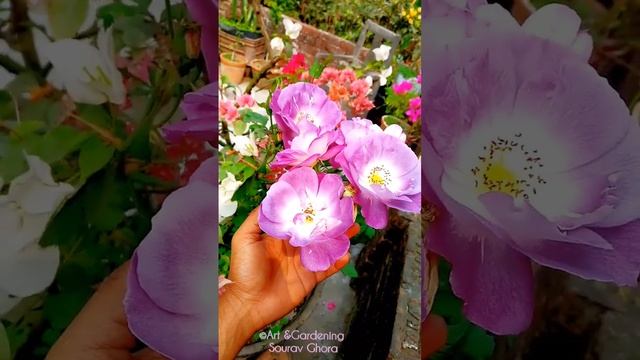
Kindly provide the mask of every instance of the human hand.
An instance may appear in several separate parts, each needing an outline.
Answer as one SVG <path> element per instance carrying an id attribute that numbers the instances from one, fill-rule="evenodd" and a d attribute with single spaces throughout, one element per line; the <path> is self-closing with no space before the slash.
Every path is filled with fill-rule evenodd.
<path id="1" fill-rule="evenodd" d="M 111 274 L 101 285 L 93 296 L 53 346 L 47 356 L 46 360 L 157 360 L 166 359 L 149 349 L 133 352 L 136 345 L 136 339 L 129 330 L 123 306 L 123 301 L 126 290 L 126 280 L 129 267 L 129 263 L 127 262 Z"/>
<path id="2" fill-rule="evenodd" d="M 300 260 L 300 251 L 285 241 L 263 234 L 258 225 L 258 209 L 254 209 L 232 238 L 230 271 L 228 278 L 232 283 L 226 285 L 219 301 L 219 340 L 220 360 L 231 359 L 241 347 L 254 332 L 288 314 L 310 294 L 317 284 L 339 271 L 350 261 L 348 253 L 327 270 L 322 272 L 312 272 L 304 268 Z M 355 236 L 360 228 L 355 225 L 346 232 L 349 237 Z"/>
<path id="3" fill-rule="evenodd" d="M 429 315 L 422 325 L 421 330 L 422 360 L 428 359 L 432 355 L 445 346 L 447 338 L 447 325 L 441 317 L 434 315 Z"/>

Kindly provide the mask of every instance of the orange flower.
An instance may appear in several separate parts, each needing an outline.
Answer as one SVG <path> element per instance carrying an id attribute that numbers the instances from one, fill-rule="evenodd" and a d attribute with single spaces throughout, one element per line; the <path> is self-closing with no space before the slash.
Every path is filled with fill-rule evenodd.
<path id="1" fill-rule="evenodd" d="M 331 100 L 335 101 L 339 101 L 343 99 L 348 99 L 349 93 L 348 89 L 345 86 L 336 84 L 332 84 L 329 90 L 329 91 L 328 95 Z"/>

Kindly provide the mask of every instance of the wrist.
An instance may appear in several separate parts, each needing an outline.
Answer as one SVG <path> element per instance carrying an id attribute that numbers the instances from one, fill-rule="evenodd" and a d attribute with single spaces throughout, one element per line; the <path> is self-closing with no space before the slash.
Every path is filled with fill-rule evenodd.
<path id="1" fill-rule="evenodd" d="M 219 308 L 218 312 L 219 322 L 219 356 L 220 360 L 229 360 L 234 359 L 242 347 L 249 341 L 251 337 L 259 328 L 255 323 L 251 313 L 251 308 L 244 299 L 237 287 L 233 283 L 225 286 L 223 292 L 219 298 Z"/>

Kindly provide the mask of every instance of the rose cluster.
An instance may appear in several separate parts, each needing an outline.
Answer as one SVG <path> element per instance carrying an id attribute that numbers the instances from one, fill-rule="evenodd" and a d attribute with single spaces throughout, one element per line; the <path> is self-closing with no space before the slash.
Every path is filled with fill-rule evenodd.
<path id="1" fill-rule="evenodd" d="M 349 250 L 349 239 L 343 234 L 354 222 L 355 209 L 353 204 L 359 205 L 366 223 L 373 228 L 382 229 L 387 225 L 389 208 L 416 213 L 420 211 L 420 160 L 405 143 L 405 135 L 399 126 L 393 125 L 383 129 L 366 119 L 356 118 L 344 120 L 339 105 L 319 86 L 308 83 L 296 83 L 274 92 L 270 106 L 284 144 L 284 149 L 278 153 L 271 164 L 272 168 L 287 169 L 286 173 L 269 190 L 261 206 L 259 225 L 269 235 L 286 240 L 293 246 L 301 248 L 301 259 L 305 267 L 312 271 L 324 271 Z M 312 168 L 321 163 L 325 173 L 318 173 Z M 350 184 L 345 187 L 341 173 Z"/>

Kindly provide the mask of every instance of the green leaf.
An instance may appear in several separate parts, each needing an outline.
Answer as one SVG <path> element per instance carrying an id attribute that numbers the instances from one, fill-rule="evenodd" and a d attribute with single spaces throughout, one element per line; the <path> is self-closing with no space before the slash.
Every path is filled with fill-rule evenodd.
<path id="1" fill-rule="evenodd" d="M 148 161 L 151 159 L 151 148 L 150 137 L 149 135 L 152 127 L 151 123 L 147 122 L 136 129 L 131 138 L 127 151 L 131 156 L 137 159 Z"/>
<path id="2" fill-rule="evenodd" d="M 52 33 L 51 35 L 56 39 L 60 39 L 73 37 L 78 31 L 86 19 L 89 8 L 89 0 L 49 0 L 47 3 L 48 16 L 51 27 Z"/>
<path id="3" fill-rule="evenodd" d="M 356 278 L 358 277 L 358 273 L 357 270 L 354 265 L 350 262 L 347 265 L 341 269 L 342 274 L 350 278 Z"/>
<path id="4" fill-rule="evenodd" d="M 417 74 L 414 70 L 409 67 L 405 65 L 400 65 L 398 68 L 398 73 L 404 77 L 405 79 L 409 79 L 417 76 Z"/>
<path id="5" fill-rule="evenodd" d="M 81 240 L 86 230 L 85 210 L 83 207 L 82 197 L 86 195 L 87 189 L 85 188 L 80 190 L 78 194 L 67 201 L 60 211 L 56 214 L 47 227 L 39 243 L 44 247 L 54 245 L 59 246 L 64 256 L 75 248 L 77 243 Z"/>
<path id="6" fill-rule="evenodd" d="M 110 27 L 114 23 L 115 19 L 122 17 L 132 16 L 137 14 L 138 10 L 136 6 L 132 6 L 126 5 L 120 2 L 110 4 L 100 7 L 97 13 L 98 18 L 104 21 L 105 27 Z"/>
<path id="7" fill-rule="evenodd" d="M 108 129 L 112 128 L 112 119 L 108 112 L 101 106 L 85 104 L 78 104 L 77 107 L 78 115 L 83 119 L 102 128 Z"/>
<path id="8" fill-rule="evenodd" d="M 82 178 L 86 179 L 107 165 L 114 155 L 114 149 L 103 142 L 97 137 L 93 136 L 87 141 L 83 145 L 80 151 L 79 161 L 79 165 Z"/>
<path id="9" fill-rule="evenodd" d="M 235 121 L 233 124 L 233 130 L 234 134 L 242 134 L 246 132 L 247 128 L 247 126 L 245 122 L 243 121 Z"/>
<path id="10" fill-rule="evenodd" d="M 15 107 L 12 96 L 10 92 L 6 90 L 0 90 L 0 121 L 11 119 L 15 118 Z"/>
<path id="11" fill-rule="evenodd" d="M 494 352 L 495 344 L 494 338 L 478 327 L 472 326 L 465 337 L 462 349 L 466 354 L 477 360 L 489 359 Z"/>
<path id="12" fill-rule="evenodd" d="M 324 65 L 320 62 L 317 59 L 310 68 L 309 73 L 312 78 L 316 79 L 320 77 L 324 69 Z"/>
<path id="13" fill-rule="evenodd" d="M 5 328 L 1 321 L 0 324 L 0 360 L 11 360 L 11 351 L 9 339 Z"/>
<path id="14" fill-rule="evenodd" d="M 124 17 L 116 18 L 114 24 L 114 28 L 122 33 L 122 39 L 125 45 L 134 48 L 140 48 L 153 34 L 153 30 L 152 25 L 146 22 L 144 17 L 140 14 L 135 14 L 137 15 Z"/>
<path id="15" fill-rule="evenodd" d="M 253 111 L 249 110 L 243 112 L 242 117 L 243 120 L 248 123 L 256 123 L 262 125 L 266 125 L 269 119 L 268 117 Z"/>
<path id="16" fill-rule="evenodd" d="M 17 143 L 10 141 L 4 148 L 3 154 L 0 158 L 0 177 L 7 183 L 28 170 L 28 165 L 24 157 L 22 148 Z"/>
<path id="17" fill-rule="evenodd" d="M 129 209 L 131 205 L 129 199 L 131 196 L 131 188 L 125 183 L 117 179 L 114 169 L 110 169 L 106 174 L 95 181 L 96 183 L 86 184 L 94 189 L 100 189 L 100 191 L 90 191 L 84 199 L 84 204 L 88 224 L 95 227 L 98 231 L 112 231 L 125 217 L 124 212 Z"/>
<path id="18" fill-rule="evenodd" d="M 51 164 L 62 159 L 71 153 L 79 149 L 83 142 L 87 140 L 88 135 L 74 128 L 62 125 L 49 132 L 44 136 L 40 145 L 34 154 L 39 156 L 47 163 Z"/>
<path id="19" fill-rule="evenodd" d="M 86 289 L 81 290 L 50 295 L 46 298 L 43 308 L 45 317 L 55 329 L 65 329 L 79 312 L 85 304 L 91 295 L 91 290 Z"/>

